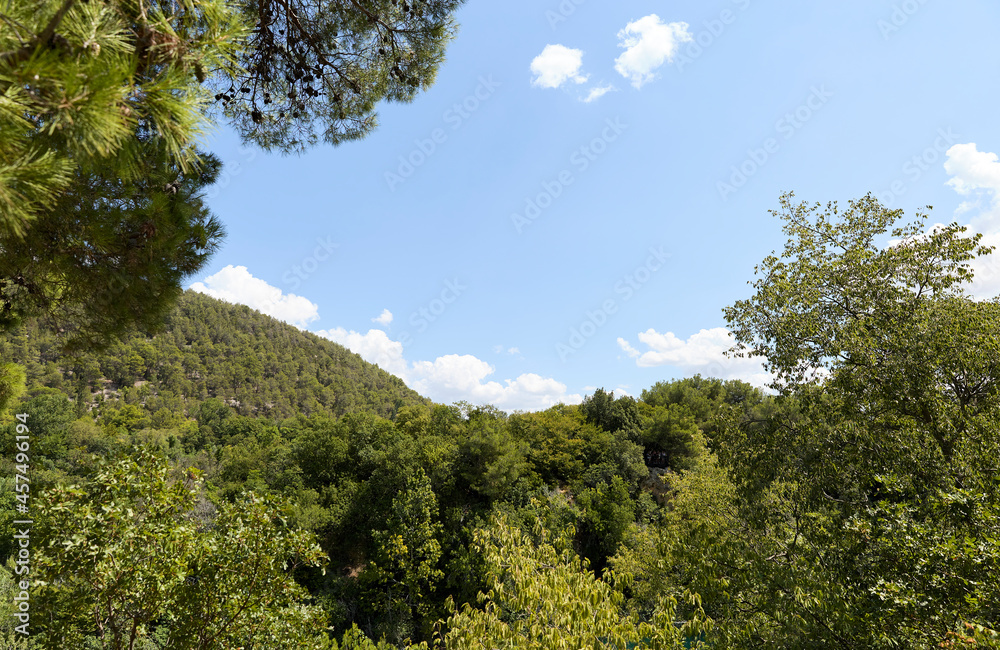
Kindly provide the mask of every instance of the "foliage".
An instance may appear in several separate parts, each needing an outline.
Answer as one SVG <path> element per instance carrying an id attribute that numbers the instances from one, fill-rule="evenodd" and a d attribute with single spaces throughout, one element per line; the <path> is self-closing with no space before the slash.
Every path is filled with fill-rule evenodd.
<path id="1" fill-rule="evenodd" d="M 694 620 L 679 628 L 673 624 L 674 600 L 662 599 L 651 623 L 636 620 L 622 609 L 623 597 L 610 584 L 596 578 L 566 545 L 565 540 L 549 539 L 544 530 L 536 530 L 541 539 L 537 545 L 502 516 L 492 520 L 489 527 L 476 532 L 474 544 L 488 566 L 489 590 L 481 594 L 482 609 L 467 605 L 451 614 L 442 646 L 449 649 L 490 647 L 515 649 L 598 648 L 648 647 L 653 648 L 682 648 L 686 638 L 696 637 L 705 629 L 701 621 Z"/>
<path id="2" fill-rule="evenodd" d="M 371 565 L 364 575 L 379 586 L 377 607 L 390 619 L 391 639 L 397 641 L 409 636 L 411 621 L 423 619 L 431 614 L 430 604 L 437 585 L 445 576 L 438 566 L 441 558 L 441 524 L 437 522 L 437 501 L 429 480 L 421 468 L 406 478 L 405 488 L 393 500 L 386 528 L 373 533 L 375 551 Z"/>
<path id="3" fill-rule="evenodd" d="M 135 648 L 137 642 L 161 626 L 167 628 L 167 647 L 212 648 L 251 643 L 277 648 L 324 647 L 323 618 L 317 609 L 302 604 L 305 594 L 286 572 L 299 564 L 318 565 L 324 557 L 307 534 L 283 527 L 274 508 L 253 496 L 224 508 L 207 529 L 188 516 L 196 502 L 198 483 L 196 472 L 190 470 L 184 480 L 171 480 L 168 465 L 144 448 L 133 457 L 105 465 L 84 485 L 52 488 L 41 496 L 44 515 L 36 533 L 44 542 L 35 557 L 35 610 L 42 629 L 37 639 L 43 648 L 82 647 L 85 637 L 97 636 L 110 648 Z"/>
<path id="4" fill-rule="evenodd" d="M 741 554 L 753 582 L 730 591 L 761 624 L 744 630 L 743 643 L 802 647 L 819 642 L 836 647 L 925 647 L 942 643 L 966 624 L 996 629 L 1000 616 L 997 577 L 1000 573 L 1000 485 L 996 476 L 1000 407 L 996 358 L 1000 349 L 1000 304 L 974 301 L 962 293 L 960 284 L 971 277 L 968 261 L 989 251 L 954 224 L 925 232 L 921 222 L 892 231 L 896 241 L 880 249 L 878 239 L 901 214 L 884 209 L 871 196 L 855 202 L 842 214 L 834 203 L 818 215 L 819 206 L 793 205 L 789 195 L 781 200 L 789 241 L 781 260 L 771 255 L 759 268 L 754 297 L 726 309 L 741 351 L 765 355 L 782 394 L 756 407 L 731 411 L 729 424 L 716 440 L 719 457 L 736 487 L 740 526 L 759 541 Z"/>
<path id="5" fill-rule="evenodd" d="M 0 422 L 2 422 L 7 410 L 11 404 L 15 403 L 23 392 L 25 388 L 25 374 L 22 367 L 13 363 L 0 364 Z"/>
<path id="6" fill-rule="evenodd" d="M 21 330 L 0 336 L 0 356 L 23 365 L 30 385 L 57 385 L 67 396 L 77 399 L 79 409 L 99 407 L 105 399 L 132 400 L 151 417 L 161 408 L 190 417 L 195 416 L 214 433 L 216 422 L 198 410 L 205 400 L 213 399 L 216 420 L 228 412 L 282 419 L 300 413 L 338 415 L 357 410 L 368 410 L 388 416 L 398 407 L 425 401 L 397 378 L 370 364 L 341 346 L 241 306 L 230 304 L 187 290 L 167 317 L 160 332 L 133 332 L 102 354 L 80 353 L 69 355 L 59 349 L 59 334 L 29 318 Z M 259 358 L 260 372 L 255 382 L 233 384 L 232 377 L 243 370 L 245 357 Z M 186 442 L 193 450 L 219 443 L 210 431 L 201 436 L 193 435 Z M 58 371 L 47 375 L 48 363 L 53 363 Z M 140 395 L 147 381 L 145 396 Z"/>
<path id="7" fill-rule="evenodd" d="M 377 124 L 374 106 L 382 100 L 410 102 L 419 90 L 429 88 L 444 57 L 444 48 L 455 33 L 453 15 L 463 0 L 381 0 L 363 3 L 312 3 L 299 0 L 264 0 L 238 4 L 245 21 L 253 28 L 236 68 L 226 68 L 215 81 L 220 91 L 215 97 L 243 137 L 264 148 L 289 152 L 302 150 L 320 140 L 333 144 L 365 137 Z"/>
<path id="8" fill-rule="evenodd" d="M 68 331 L 63 343 L 72 349 L 98 350 L 131 328 L 155 329 L 180 294 L 182 280 L 201 269 L 222 240 L 222 228 L 201 202 L 200 191 L 218 177 L 219 160 L 197 151 L 196 144 L 210 123 L 212 94 L 243 137 L 269 150 L 300 151 L 322 138 L 332 144 L 365 136 L 376 126 L 374 107 L 381 101 L 410 101 L 431 84 L 455 29 L 453 17 L 462 0 L 339 2 L 187 0 L 166 3 L 143 0 L 46 0 L 34 3 L 0 0 L 0 233 L 0 330 L 16 328 L 26 317 L 39 316 Z M 232 377 L 234 385 L 258 385 L 251 355 Z"/>
<path id="9" fill-rule="evenodd" d="M 31 586 L 28 576 L 15 574 L 16 566 L 12 558 L 6 567 L 0 565 L 0 644 L 7 650 L 28 650 L 31 630 L 29 611 L 28 627 L 21 630 L 15 629 L 23 623 L 16 617 L 20 612 L 18 604 L 24 600 L 25 592 L 30 597 L 30 591 L 21 587 Z M 28 634 L 23 634 L 24 630 L 28 630 Z"/>
<path id="10" fill-rule="evenodd" d="M 637 404 L 634 398 L 626 395 L 615 399 L 612 393 L 606 393 L 603 388 L 596 390 L 593 394 L 584 398 L 581 408 L 587 422 L 595 425 L 609 432 L 622 432 L 625 437 L 633 440 L 637 439 L 640 420 Z"/>
<path id="11" fill-rule="evenodd" d="M 136 180 L 136 166 L 145 155 L 136 145 L 136 134 L 154 135 L 184 172 L 197 157 L 192 145 L 206 126 L 205 108 L 208 95 L 198 79 L 233 60 L 245 28 L 238 14 L 222 0 L 185 0 L 171 6 L 137 0 L 47 0 L 38 4 L 6 0 L 0 4 L 0 105 L 0 238 L 21 238 L 30 222 L 55 207 L 58 197 L 71 185 L 75 170 L 89 171 L 93 165 L 111 165 L 121 176 Z"/>
<path id="12" fill-rule="evenodd" d="M 186 173 L 172 159 L 162 138 L 146 139 L 136 146 L 131 173 L 122 174 L 116 161 L 100 160 L 85 168 L 78 168 L 51 207 L 35 217 L 20 236 L 0 240 L 0 329 L 11 329 L 30 316 L 44 317 L 52 329 L 65 330 L 60 342 L 70 349 L 100 350 L 133 327 L 157 328 L 181 291 L 181 282 L 201 268 L 217 248 L 223 235 L 221 224 L 211 215 L 199 196 L 203 189 L 214 182 L 221 164 L 214 156 L 206 156 Z"/>

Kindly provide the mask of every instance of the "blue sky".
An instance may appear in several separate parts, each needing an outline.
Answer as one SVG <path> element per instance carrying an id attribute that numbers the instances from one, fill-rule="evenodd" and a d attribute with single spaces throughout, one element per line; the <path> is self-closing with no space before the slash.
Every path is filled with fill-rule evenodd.
<path id="1" fill-rule="evenodd" d="M 754 265 L 784 243 L 779 221 L 768 214 L 785 190 L 809 201 L 849 200 L 871 192 L 908 215 L 932 204 L 931 222 L 960 221 L 1000 242 L 1000 131 L 997 127 L 1000 4 L 983 0 L 847 0 L 836 3 L 767 3 L 760 0 L 649 2 L 470 0 L 457 16 L 461 27 L 434 86 L 411 104 L 382 106 L 378 131 L 365 140 L 289 158 L 243 148 L 231 132 L 220 127 L 207 146 L 227 164 L 222 179 L 210 193 L 210 206 L 227 227 L 228 239 L 193 288 L 255 308 L 342 343 L 436 401 L 490 403 L 507 410 L 544 408 L 558 402 L 575 403 L 599 387 L 635 395 L 656 382 L 696 374 L 762 381 L 759 363 L 724 359 L 721 352 L 729 345 L 721 308 L 749 295 Z M 985 261 L 976 295 L 989 298 L 1000 292 L 1000 272 Z"/>

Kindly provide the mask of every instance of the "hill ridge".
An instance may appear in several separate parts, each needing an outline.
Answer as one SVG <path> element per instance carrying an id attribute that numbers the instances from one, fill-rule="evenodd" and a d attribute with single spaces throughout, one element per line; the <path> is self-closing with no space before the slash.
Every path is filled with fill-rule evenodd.
<path id="1" fill-rule="evenodd" d="M 400 406 L 431 402 L 406 386 L 403 380 L 367 361 L 343 346 L 249 308 L 189 290 L 182 295 L 157 332 L 134 332 L 99 353 L 91 352 L 70 356 L 59 351 L 59 333 L 44 329 L 37 321 L 27 322 L 17 331 L 0 335 L 0 358 L 26 366 L 29 390 L 57 389 L 76 401 L 80 413 L 105 400 L 118 398 L 141 404 L 152 413 L 162 408 L 191 415 L 204 400 L 217 397 L 241 414 L 278 420 L 301 414 L 323 413 L 334 417 L 359 410 L 390 418 Z"/>

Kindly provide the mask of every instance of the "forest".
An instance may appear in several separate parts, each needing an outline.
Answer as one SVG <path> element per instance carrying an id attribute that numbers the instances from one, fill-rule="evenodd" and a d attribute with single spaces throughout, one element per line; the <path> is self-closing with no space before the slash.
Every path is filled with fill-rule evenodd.
<path id="1" fill-rule="evenodd" d="M 32 645 L 45 648 L 344 648 L 999 647 L 1000 541 L 997 360 L 1000 356 L 1000 303 L 971 300 L 961 289 L 971 258 L 992 252 L 955 225 L 926 231 L 925 218 L 892 230 L 894 246 L 876 244 L 900 216 L 868 197 L 841 208 L 797 203 L 787 194 L 778 212 L 790 240 L 781 257 L 769 256 L 759 266 L 752 297 L 726 308 L 739 354 L 762 355 L 775 380 L 769 389 L 699 376 L 656 383 L 635 399 L 597 390 L 580 404 L 509 414 L 488 405 L 432 403 L 341 347 L 241 307 L 187 292 L 158 331 L 134 331 L 105 356 L 61 351 L 55 334 L 30 320 L 5 337 L 2 520 L 4 639 L 9 647 L 26 647 L 16 633 L 18 440 L 30 439 L 32 534 Z"/>

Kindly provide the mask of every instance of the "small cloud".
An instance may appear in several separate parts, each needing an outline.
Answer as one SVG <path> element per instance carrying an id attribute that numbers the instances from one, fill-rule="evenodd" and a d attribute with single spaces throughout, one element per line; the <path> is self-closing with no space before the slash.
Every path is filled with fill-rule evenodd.
<path id="1" fill-rule="evenodd" d="M 771 381 L 771 376 L 763 369 L 760 358 L 727 358 L 724 353 L 732 347 L 733 340 L 729 331 L 722 327 L 700 330 L 684 341 L 671 332 L 659 333 L 652 329 L 638 334 L 639 341 L 649 348 L 645 353 L 639 351 L 623 338 L 618 338 L 619 347 L 641 367 L 674 366 L 689 375 L 699 373 L 705 376 L 723 379 L 740 379 L 762 387 Z"/>
<path id="2" fill-rule="evenodd" d="M 520 350 L 516 347 L 510 347 L 507 351 L 508 354 L 513 355 L 518 355 L 520 354 Z"/>
<path id="3" fill-rule="evenodd" d="M 616 60 L 615 69 L 637 89 L 655 77 L 655 71 L 664 64 L 671 61 L 682 43 L 693 41 L 686 22 L 664 23 L 655 13 L 629 23 L 618 33 L 619 47 L 626 49 Z"/>
<path id="4" fill-rule="evenodd" d="M 293 294 L 284 294 L 281 289 L 251 275 L 245 266 L 228 265 L 216 274 L 206 277 L 203 281 L 193 283 L 189 288 L 193 290 L 230 303 L 246 305 L 264 314 L 303 328 L 309 323 L 318 319 L 318 306 L 307 299 Z"/>
<path id="5" fill-rule="evenodd" d="M 584 103 L 590 103 L 595 101 L 609 92 L 617 90 L 614 86 L 609 84 L 610 85 L 596 87 L 592 88 L 587 96 L 581 99 Z"/>
<path id="6" fill-rule="evenodd" d="M 364 334 L 342 328 L 336 328 L 331 330 L 322 330 L 314 332 L 319 336 L 326 338 L 347 348 L 359 355 L 366 361 L 377 364 L 381 368 L 404 379 L 408 369 L 407 364 L 403 357 L 403 346 L 401 342 L 391 340 L 383 330 L 372 329 Z"/>
<path id="7" fill-rule="evenodd" d="M 637 358 L 640 356 L 640 352 L 633 347 L 631 345 L 628 341 L 621 337 L 617 337 L 617 341 L 619 345 L 626 354 L 631 358 Z"/>
<path id="8" fill-rule="evenodd" d="M 996 153 L 978 151 L 976 143 L 955 144 L 946 152 L 947 160 L 944 164 L 944 170 L 953 177 L 947 181 L 948 185 L 961 195 L 967 195 L 976 190 L 989 190 L 995 192 L 1000 191 L 1000 162 Z"/>
<path id="9" fill-rule="evenodd" d="M 544 88 L 557 88 L 567 82 L 579 84 L 586 82 L 589 76 L 581 74 L 583 50 L 573 49 L 557 44 L 548 44 L 543 50 L 532 62 L 530 68 L 533 74 L 532 85 Z"/>
<path id="10" fill-rule="evenodd" d="M 386 326 L 390 324 L 393 319 L 393 315 L 388 309 L 384 309 L 382 313 L 377 317 L 372 319 L 372 321 L 380 324 Z"/>

